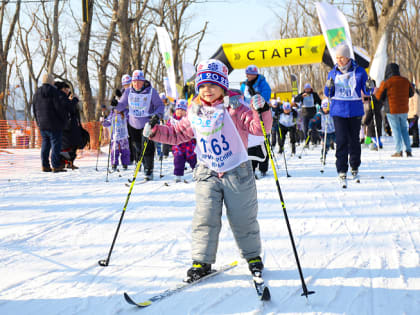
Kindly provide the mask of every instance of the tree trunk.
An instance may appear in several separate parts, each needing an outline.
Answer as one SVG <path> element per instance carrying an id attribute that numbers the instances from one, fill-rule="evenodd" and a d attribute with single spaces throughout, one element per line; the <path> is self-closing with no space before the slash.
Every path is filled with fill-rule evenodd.
<path id="1" fill-rule="evenodd" d="M 90 83 L 88 68 L 88 61 L 89 45 L 90 39 L 93 8 L 93 4 L 94 0 L 88 0 L 88 14 L 89 18 L 88 22 L 84 22 L 82 25 L 80 38 L 79 42 L 77 62 L 77 77 L 82 100 L 83 108 L 83 115 L 86 121 L 93 120 L 95 117 L 94 104 L 92 100 L 92 93 Z"/>
<path id="2" fill-rule="evenodd" d="M 16 7 L 14 15 L 9 25 L 9 31 L 5 41 L 3 41 L 3 29 L 5 13 L 7 2 L 3 1 L 0 7 L 0 120 L 5 120 L 6 116 L 7 106 L 5 100 L 7 98 L 8 92 L 6 89 L 7 85 L 8 61 L 7 60 L 11 42 L 14 32 L 15 26 L 17 22 L 20 12 L 20 7 L 21 1 L 19 0 L 16 3 Z"/>
<path id="3" fill-rule="evenodd" d="M 47 72 L 52 74 L 54 73 L 54 69 L 55 63 L 57 59 L 59 46 L 59 30 L 58 32 L 59 24 L 59 14 L 58 12 L 59 0 L 55 0 L 54 3 L 54 9 L 52 37 L 50 40 L 52 40 L 52 49 L 51 53 L 50 62 L 49 61 Z"/>
<path id="4" fill-rule="evenodd" d="M 106 75 L 107 70 L 110 60 L 109 61 L 111 50 L 112 44 L 114 40 L 114 35 L 117 21 L 116 13 L 116 9 L 118 6 L 118 0 L 113 0 L 113 8 L 114 8 L 110 26 L 107 36 L 104 50 L 102 55 L 100 61 L 98 72 L 98 91 L 96 107 L 96 113 L 95 118 L 98 119 L 101 113 L 101 105 L 106 103 L 105 102 L 107 83 L 107 73 Z"/>
<path id="5" fill-rule="evenodd" d="M 122 75 L 130 70 L 131 43 L 130 38 L 130 23 L 128 13 L 129 0 L 120 0 L 118 7 L 118 11 L 117 15 L 118 15 L 117 21 L 120 35 L 120 52 L 119 67 L 117 70 L 117 74 L 114 82 L 120 82 Z"/>

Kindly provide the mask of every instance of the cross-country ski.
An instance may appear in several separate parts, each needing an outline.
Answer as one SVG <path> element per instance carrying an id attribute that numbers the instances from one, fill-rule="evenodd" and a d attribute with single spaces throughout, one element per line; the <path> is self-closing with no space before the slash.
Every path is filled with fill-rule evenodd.
<path id="1" fill-rule="evenodd" d="M 0 100 L 0 314 L 86 315 L 95 314 L 230 314 L 345 314 L 418 315 L 420 303 L 420 150 L 420 66 L 418 59 L 420 44 L 419 0 L 371 1 L 126 1 L 1 1 Z"/>

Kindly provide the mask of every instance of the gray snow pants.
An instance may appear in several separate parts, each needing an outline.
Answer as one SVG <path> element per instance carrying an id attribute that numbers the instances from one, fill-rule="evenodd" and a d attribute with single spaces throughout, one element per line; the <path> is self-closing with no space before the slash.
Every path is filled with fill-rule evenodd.
<path id="1" fill-rule="evenodd" d="M 220 179 L 216 173 L 200 163 L 194 170 L 196 202 L 196 207 L 193 218 L 192 227 L 192 260 L 212 264 L 216 262 L 216 254 L 218 246 L 219 233 L 221 229 L 221 219 L 223 203 L 225 204 L 227 217 L 236 242 L 239 248 L 241 256 L 246 259 L 253 258 L 260 255 L 261 251 L 261 243 L 259 225 L 257 219 L 258 206 L 256 184 L 250 161 L 247 161 L 232 170 L 228 171 Z"/>

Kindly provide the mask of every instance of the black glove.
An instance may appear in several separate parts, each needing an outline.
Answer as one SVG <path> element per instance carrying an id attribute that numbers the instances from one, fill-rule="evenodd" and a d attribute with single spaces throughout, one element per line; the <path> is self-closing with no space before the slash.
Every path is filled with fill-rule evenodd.
<path id="1" fill-rule="evenodd" d="M 121 91 L 118 89 L 116 89 L 115 92 L 115 94 L 117 97 L 121 97 L 122 95 Z"/>
<path id="2" fill-rule="evenodd" d="M 152 128 L 157 124 L 159 124 L 160 119 L 158 115 L 154 115 L 150 118 L 149 123 L 151 128 Z"/>
<path id="3" fill-rule="evenodd" d="M 118 102 L 114 97 L 111 102 L 111 106 L 114 107 L 116 107 L 118 104 Z"/>

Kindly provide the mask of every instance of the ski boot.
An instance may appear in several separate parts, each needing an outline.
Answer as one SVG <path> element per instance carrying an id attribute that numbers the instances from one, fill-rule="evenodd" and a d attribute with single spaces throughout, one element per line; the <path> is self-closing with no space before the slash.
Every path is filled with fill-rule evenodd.
<path id="1" fill-rule="evenodd" d="M 149 181 L 153 180 L 153 173 L 149 174 L 146 173 L 144 177 L 144 181 Z"/>
<path id="2" fill-rule="evenodd" d="M 353 177 L 353 180 L 358 183 L 360 183 L 360 177 L 359 179 L 358 169 L 353 169 L 352 168 L 351 173 Z"/>
<path id="3" fill-rule="evenodd" d="M 181 182 L 182 178 L 181 176 L 176 176 L 175 179 L 175 183 L 177 183 Z"/>
<path id="4" fill-rule="evenodd" d="M 193 261 L 193 265 L 192 266 L 187 272 L 187 277 L 184 281 L 190 283 L 196 281 L 205 276 L 211 272 L 211 264 L 203 263 L 197 261 Z"/>
<path id="5" fill-rule="evenodd" d="M 260 256 L 258 256 L 247 260 L 249 269 L 254 276 L 260 276 L 264 267 L 262 260 Z"/>
<path id="6" fill-rule="evenodd" d="M 342 172 L 343 173 L 339 173 L 338 179 L 340 184 L 342 188 L 347 188 L 347 177 L 346 173 Z"/>
<path id="7" fill-rule="evenodd" d="M 117 170 L 117 165 L 112 165 L 112 170 L 113 172 Z"/>
<path id="8" fill-rule="evenodd" d="M 128 166 L 127 165 L 123 165 L 123 169 L 126 170 L 128 169 Z"/>

